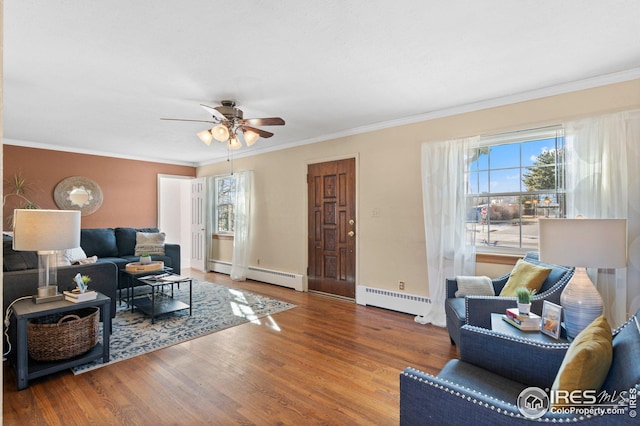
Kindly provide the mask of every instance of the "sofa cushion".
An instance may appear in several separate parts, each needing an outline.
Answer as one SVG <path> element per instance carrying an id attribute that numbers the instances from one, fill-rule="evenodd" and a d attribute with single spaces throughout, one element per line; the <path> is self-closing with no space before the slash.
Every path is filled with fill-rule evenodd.
<path id="1" fill-rule="evenodd" d="M 116 243 L 115 233 L 113 228 L 95 228 L 93 229 L 81 229 L 81 246 L 87 256 L 98 256 L 98 258 L 111 257 L 118 257 L 118 249 Z"/>
<path id="2" fill-rule="evenodd" d="M 158 228 L 139 228 L 141 229 L 120 227 L 115 229 L 116 242 L 118 250 L 118 257 L 130 256 L 134 255 L 135 251 L 136 239 L 136 232 L 159 232 Z"/>
<path id="3" fill-rule="evenodd" d="M 529 289 L 538 291 L 547 277 L 548 277 L 552 269 L 546 267 L 532 264 L 521 259 L 519 259 L 509 276 L 509 279 L 500 293 L 500 296 L 505 297 L 516 297 L 516 290 L 520 287 L 525 287 Z"/>
<path id="4" fill-rule="evenodd" d="M 12 247 L 13 240 L 11 236 L 5 235 L 3 233 L 3 271 L 15 271 L 31 269 L 38 269 L 38 256 L 36 252 L 28 251 L 15 251 Z"/>
<path id="5" fill-rule="evenodd" d="M 136 237 L 135 256 L 139 256 L 142 254 L 150 254 L 163 255 L 165 254 L 164 243 L 166 234 L 163 232 L 150 233 L 148 232 L 137 232 Z"/>
<path id="6" fill-rule="evenodd" d="M 573 391 L 578 390 L 598 390 L 602 387 L 612 362 L 613 351 L 612 346 L 612 331 L 605 317 L 601 315 L 582 331 L 576 337 L 568 349 L 552 386 L 553 390 Z"/>
<path id="7" fill-rule="evenodd" d="M 485 296 L 495 296 L 495 291 L 491 279 L 486 276 L 457 276 L 456 279 L 458 285 L 458 289 L 455 293 L 455 297 L 462 297 L 470 295 Z"/>

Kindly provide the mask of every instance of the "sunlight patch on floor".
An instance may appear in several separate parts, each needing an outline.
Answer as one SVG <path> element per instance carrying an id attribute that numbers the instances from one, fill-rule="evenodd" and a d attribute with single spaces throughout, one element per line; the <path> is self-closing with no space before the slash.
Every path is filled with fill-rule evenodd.
<path id="1" fill-rule="evenodd" d="M 262 325 L 262 321 L 257 316 L 250 306 L 245 294 L 242 291 L 234 289 L 229 289 L 229 292 L 233 295 L 233 299 L 230 304 L 233 314 L 246 319 L 252 323 L 258 325 Z M 276 331 L 281 331 L 281 329 L 273 318 L 269 314 L 265 318 L 265 326 Z"/>

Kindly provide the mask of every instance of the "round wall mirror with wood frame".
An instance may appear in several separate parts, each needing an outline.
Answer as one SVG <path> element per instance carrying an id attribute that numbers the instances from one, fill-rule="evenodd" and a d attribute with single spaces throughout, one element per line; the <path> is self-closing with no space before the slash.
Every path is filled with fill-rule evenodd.
<path id="1" fill-rule="evenodd" d="M 81 176 L 72 176 L 64 179 L 58 183 L 54 191 L 54 197 L 56 204 L 60 209 L 67 210 L 80 210 L 82 216 L 90 215 L 99 209 L 102 203 L 103 197 L 100 186 L 92 180 Z"/>

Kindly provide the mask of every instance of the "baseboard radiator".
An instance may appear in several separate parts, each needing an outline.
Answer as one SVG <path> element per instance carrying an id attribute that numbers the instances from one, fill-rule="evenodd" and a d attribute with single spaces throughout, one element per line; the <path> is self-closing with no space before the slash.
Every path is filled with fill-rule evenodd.
<path id="1" fill-rule="evenodd" d="M 363 305 L 369 305 L 414 315 L 424 315 L 428 308 L 427 305 L 431 304 L 431 300 L 427 297 L 414 295 L 401 292 L 380 289 L 362 285 L 356 286 L 356 303 Z"/>
<path id="2" fill-rule="evenodd" d="M 294 289 L 298 291 L 303 291 L 303 275 L 261 268 L 250 266 L 247 274 L 247 278 L 253 280 L 281 286 Z M 208 260 L 207 265 L 207 270 L 229 275 L 231 271 L 231 263 L 217 260 Z"/>

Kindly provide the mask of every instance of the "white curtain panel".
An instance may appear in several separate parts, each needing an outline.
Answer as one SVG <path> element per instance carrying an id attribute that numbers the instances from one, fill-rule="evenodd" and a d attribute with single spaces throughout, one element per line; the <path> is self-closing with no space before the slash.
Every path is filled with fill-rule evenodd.
<path id="1" fill-rule="evenodd" d="M 478 146 L 479 136 L 441 142 L 422 143 L 422 178 L 423 202 L 428 278 L 429 297 L 431 301 L 423 315 L 416 317 L 416 321 L 424 324 L 429 323 L 442 327 L 446 326 L 444 303 L 446 298 L 445 279 L 461 275 L 473 275 L 475 271 L 475 248 L 473 237 L 468 237 L 466 230 L 466 220 L 467 210 L 465 194 L 466 185 L 465 176 L 468 149 Z"/>
<path id="2" fill-rule="evenodd" d="M 234 173 L 236 180 L 236 202 L 234 208 L 235 219 L 234 228 L 234 238 L 232 262 L 232 266 L 230 276 L 234 281 L 246 281 L 250 257 L 250 233 L 251 211 L 251 203 L 253 174 L 252 170 Z"/>
<path id="3" fill-rule="evenodd" d="M 628 253 L 627 268 L 618 269 L 611 271 L 589 271 L 603 299 L 607 319 L 612 326 L 619 326 L 640 307 L 640 110 L 629 111 L 589 118 L 565 124 L 566 146 L 566 167 L 567 217 L 572 218 L 581 215 L 587 218 L 626 218 L 628 225 Z"/>

